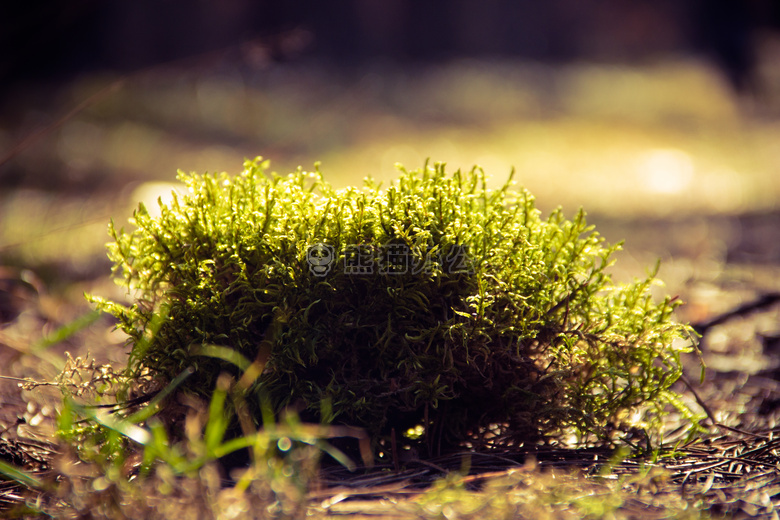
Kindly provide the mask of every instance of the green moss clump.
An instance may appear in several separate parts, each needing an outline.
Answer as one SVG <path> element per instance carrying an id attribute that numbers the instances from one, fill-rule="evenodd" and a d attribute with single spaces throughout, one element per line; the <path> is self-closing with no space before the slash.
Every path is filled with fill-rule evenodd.
<path id="1" fill-rule="evenodd" d="M 248 396 L 258 412 L 264 398 L 277 412 L 291 405 L 311 419 L 362 426 L 378 441 L 390 432 L 423 426 L 420 444 L 431 451 L 468 442 L 479 447 L 568 439 L 575 433 L 582 442 L 614 443 L 621 433 L 643 429 L 655 436 L 666 406 L 680 402 L 669 387 L 682 374 L 679 356 L 686 348 L 674 340 L 688 337 L 689 327 L 673 322 L 674 299 L 654 302 L 649 293 L 653 277 L 624 286 L 615 286 L 605 271 L 619 246 L 609 246 L 586 224 L 584 211 L 567 221 L 559 209 L 543 220 L 529 192 L 511 189 L 511 180 L 497 190 L 488 189 L 481 169 L 448 175 L 443 164 L 402 172 L 398 181 L 384 190 L 367 180 L 365 187 L 334 190 L 319 173 L 267 174 L 268 163 L 248 160 L 241 175 L 178 175 L 190 192 L 160 207 L 161 216 L 152 218 L 142 204 L 134 214 L 134 231 L 111 229 L 110 255 L 124 284 L 138 292 L 132 308 L 97 299 L 102 308 L 116 315 L 132 343 L 129 369 L 134 375 L 146 370 L 169 381 L 191 366 L 197 371 L 186 383 L 188 391 L 210 394 L 220 373 L 237 369 L 216 357 L 203 356 L 202 344 L 223 346 L 264 367 Z"/>

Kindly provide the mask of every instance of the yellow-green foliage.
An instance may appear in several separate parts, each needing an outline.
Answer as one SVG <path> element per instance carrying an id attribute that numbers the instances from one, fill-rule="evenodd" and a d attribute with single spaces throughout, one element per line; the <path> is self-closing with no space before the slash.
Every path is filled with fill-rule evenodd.
<path id="1" fill-rule="evenodd" d="M 131 308 L 97 299 L 101 307 L 117 316 L 133 344 L 129 369 L 133 374 L 148 369 L 167 381 L 193 366 L 196 370 L 182 388 L 208 395 L 222 370 L 234 373 L 253 360 L 263 369 L 247 398 L 259 410 L 264 399 L 277 411 L 292 405 L 306 418 L 364 426 L 376 441 L 394 429 L 399 433 L 420 424 L 425 429 L 419 445 L 433 451 L 467 441 L 510 444 L 562 438 L 576 432 L 583 441 L 613 442 L 620 433 L 638 428 L 653 432 L 666 405 L 678 402 L 668 388 L 681 374 L 678 339 L 687 337 L 688 327 L 674 322 L 671 314 L 677 303 L 668 298 L 655 303 L 648 292 L 653 278 L 617 287 L 605 271 L 617 246 L 609 246 L 587 225 L 582 210 L 568 221 L 559 210 L 542 220 L 530 194 L 507 183 L 497 190 L 488 189 L 481 169 L 447 175 L 443 163 L 401 173 L 397 182 L 383 190 L 368 180 L 364 188 L 332 189 L 317 170 L 281 176 L 267 173 L 268 164 L 256 158 L 240 175 L 180 175 L 190 192 L 161 207 L 161 217 L 152 217 L 142 204 L 134 215 L 132 232 L 111 228 L 110 255 L 124 284 L 137 291 L 137 301 Z M 352 273 L 357 250 L 370 273 Z M 219 356 L 204 356 L 204 344 L 223 347 Z M 227 363 L 225 352 L 236 352 L 244 362 Z"/>

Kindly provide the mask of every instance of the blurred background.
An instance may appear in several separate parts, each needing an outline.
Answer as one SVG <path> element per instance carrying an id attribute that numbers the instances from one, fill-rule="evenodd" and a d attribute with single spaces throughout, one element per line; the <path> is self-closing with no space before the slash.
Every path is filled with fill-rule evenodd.
<path id="1" fill-rule="evenodd" d="M 41 0 L 37 2 L 5 2 L 0 9 L 0 291 L 0 312 L 6 324 L 35 312 L 26 331 L 45 323 L 44 334 L 85 311 L 84 290 L 119 299 L 125 296 L 110 284 L 104 245 L 109 218 L 124 224 L 141 199 L 149 204 L 175 187 L 176 170 L 239 173 L 244 159 L 263 155 L 280 174 L 321 161 L 325 175 L 336 187 L 359 183 L 367 176 L 388 181 L 394 178 L 396 161 L 414 169 L 428 159 L 447 162 L 451 169 L 481 165 L 499 184 L 514 166 L 518 183 L 532 190 L 543 212 L 561 205 L 569 216 L 582 206 L 608 241 L 627 240 L 614 274 L 619 280 L 642 275 L 661 257 L 667 289 L 688 301 L 681 319 L 699 322 L 742 302 L 780 289 L 780 3 L 772 0 L 480 0 L 345 0 L 332 2 L 243 0 Z M 779 333 L 775 312 L 759 328 L 763 338 Z M 7 345 L 14 341 L 9 325 L 0 339 Z M 117 341 L 106 323 L 104 342 Z"/>

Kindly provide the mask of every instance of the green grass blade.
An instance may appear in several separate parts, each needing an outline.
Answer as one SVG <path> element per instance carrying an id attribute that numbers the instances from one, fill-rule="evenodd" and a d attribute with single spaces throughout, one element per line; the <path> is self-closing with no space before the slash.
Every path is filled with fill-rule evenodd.
<path id="1" fill-rule="evenodd" d="M 0 473 L 10 479 L 30 488 L 36 488 L 40 489 L 43 485 L 41 481 L 27 472 L 0 460 Z"/>

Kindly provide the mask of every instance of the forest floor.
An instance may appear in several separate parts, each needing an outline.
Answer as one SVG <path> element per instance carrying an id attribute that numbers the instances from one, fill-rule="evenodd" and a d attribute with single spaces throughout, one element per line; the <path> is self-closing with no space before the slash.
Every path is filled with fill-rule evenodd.
<path id="1" fill-rule="evenodd" d="M 631 70 L 585 66 L 553 71 L 540 66 L 466 63 L 442 68 L 426 75 L 369 73 L 335 78 L 318 71 L 287 70 L 257 77 L 165 71 L 133 78 L 89 78 L 62 86 L 26 90 L 0 114 L 0 142 L 9 153 L 0 166 L 0 428 L 0 460 L 39 475 L 52 471 L 51 462 L 62 445 L 54 438 L 63 395 L 57 385 L 21 389 L 20 380 L 55 382 L 72 355 L 121 368 L 127 361 L 124 340 L 107 317 L 92 314 L 84 292 L 121 300 L 127 296 L 110 280 L 110 266 L 103 251 L 109 217 L 124 223 L 137 203 L 171 191 L 175 169 L 238 171 L 244 156 L 269 156 L 281 172 L 319 159 L 335 185 L 357 184 L 365 174 L 389 180 L 396 160 L 416 167 L 427 156 L 465 167 L 479 162 L 499 180 L 515 164 L 520 182 L 536 195 L 543 211 L 562 204 L 569 215 L 584 205 L 597 229 L 610 242 L 626 240 L 612 274 L 619 281 L 642 275 L 661 257 L 662 292 L 684 299 L 677 317 L 699 329 L 701 356 L 685 356 L 685 378 L 674 387 L 703 419 L 709 432 L 689 444 L 681 444 L 670 415 L 667 456 L 654 460 L 613 460 L 608 452 L 560 449 L 474 457 L 467 475 L 460 473 L 463 457 L 411 462 L 399 473 L 388 467 L 355 475 L 330 467 L 307 492 L 307 515 L 355 518 L 449 518 L 531 516 L 538 507 L 549 508 L 551 517 L 720 517 L 780 516 L 780 194 L 778 142 L 780 125 L 770 116 L 744 115 L 704 67 L 686 62 Z M 22 484 L 0 478 L 0 509 L 31 499 Z M 94 100 L 73 116 L 68 112 L 85 98 Z M 47 130 L 28 144 L 24 139 L 42 128 Z M 701 359 L 708 367 L 701 381 Z"/>

